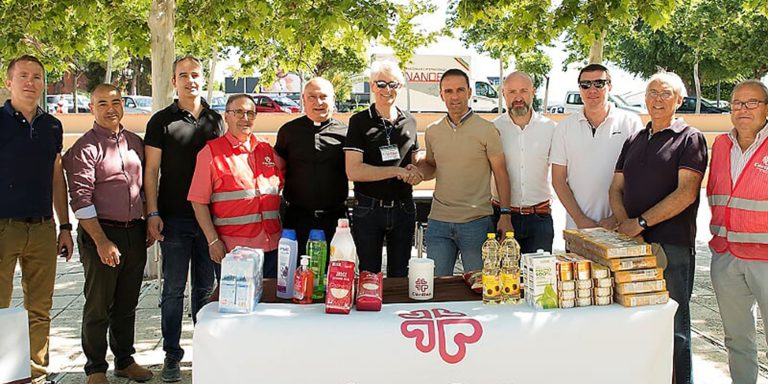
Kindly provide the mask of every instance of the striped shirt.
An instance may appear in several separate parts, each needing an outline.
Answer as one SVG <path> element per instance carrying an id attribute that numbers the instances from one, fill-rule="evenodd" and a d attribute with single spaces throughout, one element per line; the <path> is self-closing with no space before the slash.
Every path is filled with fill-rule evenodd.
<path id="1" fill-rule="evenodd" d="M 730 154 L 731 172 L 731 180 L 734 185 L 749 161 L 768 136 L 768 129 L 766 129 L 767 123 L 757 134 L 753 143 L 748 147 L 746 151 L 742 151 L 738 141 L 738 134 L 735 128 L 728 133 L 728 136 L 733 143 Z"/>

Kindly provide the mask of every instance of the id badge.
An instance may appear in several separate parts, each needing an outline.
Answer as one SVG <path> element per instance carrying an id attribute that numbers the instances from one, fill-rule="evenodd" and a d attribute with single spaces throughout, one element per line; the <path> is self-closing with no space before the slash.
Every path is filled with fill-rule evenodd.
<path id="1" fill-rule="evenodd" d="M 382 146 L 379 148 L 381 153 L 382 161 L 389 161 L 400 160 L 400 154 L 397 145 L 392 144 L 390 145 Z"/>

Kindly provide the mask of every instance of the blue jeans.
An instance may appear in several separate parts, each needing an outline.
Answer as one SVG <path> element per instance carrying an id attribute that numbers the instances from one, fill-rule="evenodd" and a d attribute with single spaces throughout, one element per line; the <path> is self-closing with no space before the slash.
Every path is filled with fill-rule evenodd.
<path id="1" fill-rule="evenodd" d="M 357 195 L 353 215 L 352 233 L 359 258 L 359 269 L 376 273 L 381 272 L 383 242 L 386 238 L 387 246 L 387 277 L 406 277 L 408 273 L 407 268 L 410 257 L 414 239 L 415 223 L 415 203 L 411 200 L 405 200 L 398 202 L 391 207 L 383 207 L 378 204 L 379 200 Z"/>
<path id="2" fill-rule="evenodd" d="M 220 265 L 211 260 L 208 251 L 207 241 L 202 231 L 194 218 L 163 217 L 164 226 L 163 231 L 164 241 L 160 242 L 163 260 L 162 267 L 164 279 L 161 300 L 161 324 L 163 339 L 163 348 L 167 357 L 178 361 L 183 358 L 184 351 L 180 346 L 184 296 L 188 273 L 191 264 L 191 305 L 193 322 L 196 322 L 196 314 L 207 302 L 213 290 L 216 277 L 220 275 Z"/>
<path id="3" fill-rule="evenodd" d="M 534 253 L 540 249 L 552 253 L 552 245 L 554 237 L 553 220 L 551 215 L 533 214 L 524 215 L 516 213 L 511 214 L 511 220 L 515 233 L 515 237 L 521 248 L 521 253 Z M 494 206 L 494 223 L 497 225 L 499 218 L 499 208 Z"/>
<path id="4" fill-rule="evenodd" d="M 668 264 L 664 271 L 664 276 L 670 296 L 679 306 L 674 318 L 674 328 L 673 368 L 676 384 L 688 384 L 692 382 L 691 332 L 691 325 L 689 304 L 693 287 L 695 264 L 695 253 L 692 247 L 667 244 L 661 244 L 667 258 Z"/>
<path id="5" fill-rule="evenodd" d="M 482 270 L 482 254 L 481 249 L 488 233 L 493 233 L 495 230 L 492 216 L 486 216 L 466 223 L 451 223 L 437 220 L 429 219 L 425 237 L 427 252 L 427 256 L 435 261 L 435 276 L 452 276 L 458 252 L 460 252 L 464 272 Z"/>

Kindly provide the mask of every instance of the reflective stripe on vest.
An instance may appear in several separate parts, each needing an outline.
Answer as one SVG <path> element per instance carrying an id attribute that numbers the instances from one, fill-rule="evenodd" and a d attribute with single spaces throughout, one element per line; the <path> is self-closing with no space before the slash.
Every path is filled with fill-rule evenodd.
<path id="1" fill-rule="evenodd" d="M 727 204 L 730 197 L 729 195 L 711 195 L 708 197 L 709 205 L 712 206 L 724 206 Z"/>
<path id="2" fill-rule="evenodd" d="M 259 191 L 255 189 L 248 189 L 244 190 L 225 192 L 216 192 L 211 195 L 211 202 L 217 202 L 239 200 L 254 198 L 259 197 L 260 195 Z"/>
<path id="3" fill-rule="evenodd" d="M 762 200 L 756 200 L 741 198 L 734 197 L 728 203 L 728 207 L 731 208 L 753 211 L 765 212 L 768 211 L 768 201 Z"/>
<path id="4" fill-rule="evenodd" d="M 263 220 L 275 219 L 279 218 L 279 211 L 265 211 L 261 214 L 254 214 L 239 216 L 225 218 L 213 217 L 213 224 L 217 226 L 228 225 L 243 225 L 248 224 L 259 223 Z"/>
<path id="5" fill-rule="evenodd" d="M 727 231 L 725 227 L 724 226 L 714 225 L 710 225 L 710 231 L 713 236 L 717 236 L 724 237 L 727 235 Z"/>

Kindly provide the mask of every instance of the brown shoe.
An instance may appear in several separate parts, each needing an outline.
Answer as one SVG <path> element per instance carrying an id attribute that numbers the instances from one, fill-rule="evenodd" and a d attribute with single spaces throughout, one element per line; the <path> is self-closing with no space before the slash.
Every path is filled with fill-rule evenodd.
<path id="1" fill-rule="evenodd" d="M 119 377 L 127 378 L 134 381 L 139 382 L 145 382 L 149 380 L 153 377 L 153 373 L 149 370 L 141 366 L 136 363 L 133 363 L 127 367 L 123 369 L 114 369 L 114 376 Z"/>
<path id="2" fill-rule="evenodd" d="M 94 373 L 92 374 L 87 376 L 87 379 L 86 384 L 109 384 L 109 382 L 107 378 L 105 373 Z"/>

